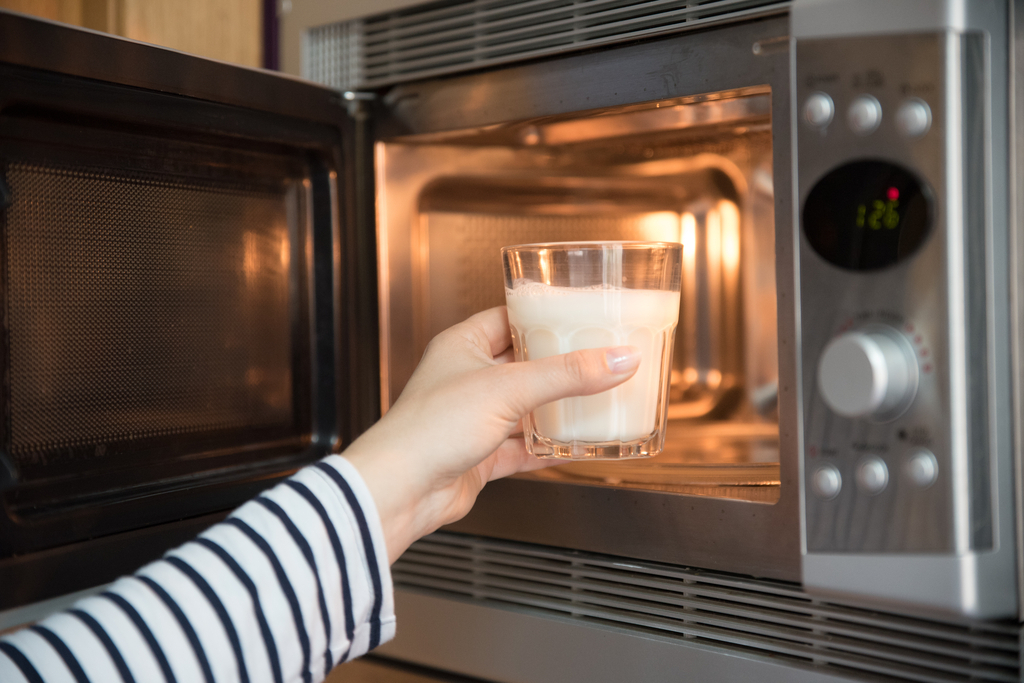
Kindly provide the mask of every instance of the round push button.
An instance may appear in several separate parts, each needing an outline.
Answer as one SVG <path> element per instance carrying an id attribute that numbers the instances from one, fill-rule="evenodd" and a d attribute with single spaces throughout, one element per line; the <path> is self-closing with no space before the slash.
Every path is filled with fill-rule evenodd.
<path id="1" fill-rule="evenodd" d="M 827 500 L 834 498 L 839 494 L 842 484 L 842 479 L 838 470 L 834 466 L 826 465 L 818 468 L 813 474 L 811 483 L 814 493 L 820 498 Z"/>
<path id="2" fill-rule="evenodd" d="M 879 126 L 882 116 L 882 109 L 878 100 L 870 95 L 862 95 L 853 100 L 847 114 L 848 124 L 853 131 L 860 135 L 866 135 L 872 132 Z"/>
<path id="3" fill-rule="evenodd" d="M 870 495 L 876 495 L 882 492 L 885 488 L 888 482 L 888 471 L 884 461 L 876 457 L 869 457 L 861 462 L 858 467 L 856 475 L 859 488 L 866 493 Z"/>
<path id="4" fill-rule="evenodd" d="M 906 461 L 904 468 L 905 474 L 912 484 L 923 489 L 929 487 L 936 481 L 938 473 L 938 465 L 936 457 L 926 449 L 916 449 Z"/>
<path id="5" fill-rule="evenodd" d="M 812 126 L 818 128 L 824 128 L 831 122 L 835 111 L 833 100 L 829 95 L 821 92 L 817 92 L 809 96 L 804 104 L 803 113 L 805 121 Z"/>
<path id="6" fill-rule="evenodd" d="M 896 116 L 896 127 L 902 135 L 911 138 L 921 137 L 929 130 L 932 118 L 930 109 L 927 103 L 917 98 L 913 98 L 903 102 L 898 109 Z"/>

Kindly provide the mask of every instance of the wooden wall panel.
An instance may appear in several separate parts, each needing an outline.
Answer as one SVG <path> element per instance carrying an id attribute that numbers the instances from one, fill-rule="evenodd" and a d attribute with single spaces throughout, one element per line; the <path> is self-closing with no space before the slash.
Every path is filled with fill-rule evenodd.
<path id="1" fill-rule="evenodd" d="M 233 63 L 256 67 L 262 65 L 262 43 L 261 39 L 262 5 L 260 0 L 121 0 L 118 33 L 127 37 Z"/>
<path id="2" fill-rule="evenodd" d="M 262 67 L 262 0 L 0 0 L 0 7 L 49 19 L 82 26 L 211 58 L 251 67 Z"/>
<path id="3" fill-rule="evenodd" d="M 82 0 L 0 0 L 0 8 L 6 9 L 32 15 L 51 20 L 78 25 L 82 25 Z"/>

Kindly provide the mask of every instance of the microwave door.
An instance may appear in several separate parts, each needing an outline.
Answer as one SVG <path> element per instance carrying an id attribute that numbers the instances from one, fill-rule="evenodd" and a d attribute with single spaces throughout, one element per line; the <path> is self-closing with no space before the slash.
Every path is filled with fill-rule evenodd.
<path id="1" fill-rule="evenodd" d="M 356 127 L 336 91 L 270 73 L 236 67 L 0 11 L 0 293 L 4 323 L 0 337 L 0 511 L 0 608 L 101 584 L 165 552 L 288 473 L 346 444 L 372 418 L 363 407 L 376 405 L 363 377 L 375 366 L 375 318 L 360 320 L 375 310 L 372 266 L 372 240 L 357 234 L 355 160 Z"/>

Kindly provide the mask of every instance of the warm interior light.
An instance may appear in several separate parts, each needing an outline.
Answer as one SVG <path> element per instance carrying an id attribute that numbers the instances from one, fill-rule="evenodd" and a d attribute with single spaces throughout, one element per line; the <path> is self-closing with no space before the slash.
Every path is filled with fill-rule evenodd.
<path id="1" fill-rule="evenodd" d="M 673 242 L 677 240 L 680 232 L 680 215 L 675 212 L 666 211 L 662 212 L 653 212 L 642 216 L 639 222 L 639 228 L 645 240 L 654 241 Z"/>
<path id="2" fill-rule="evenodd" d="M 696 221 L 693 213 L 683 213 L 680 223 L 680 241 L 683 246 L 683 262 L 684 270 L 691 271 L 695 267 L 696 245 Z"/>
<path id="3" fill-rule="evenodd" d="M 684 333 L 677 336 L 678 357 L 687 364 L 682 377 L 685 386 L 692 386 L 698 379 L 697 369 L 688 366 L 696 360 L 698 335 L 694 333 L 697 323 L 697 280 L 696 265 L 697 231 L 696 219 L 693 213 L 687 212 L 682 215 L 680 224 L 680 241 L 683 247 L 682 264 L 680 328 Z"/>
<path id="4" fill-rule="evenodd" d="M 730 201 L 723 200 L 717 204 L 717 213 L 720 219 L 721 231 L 721 253 L 722 263 L 728 277 L 734 276 L 739 266 L 740 256 L 740 239 L 739 214 L 738 209 L 734 203 Z"/>
<path id="5" fill-rule="evenodd" d="M 719 209 L 720 205 L 708 211 L 706 215 L 706 249 L 709 274 L 712 280 L 716 280 L 714 272 L 718 270 L 722 262 L 722 217 Z"/>

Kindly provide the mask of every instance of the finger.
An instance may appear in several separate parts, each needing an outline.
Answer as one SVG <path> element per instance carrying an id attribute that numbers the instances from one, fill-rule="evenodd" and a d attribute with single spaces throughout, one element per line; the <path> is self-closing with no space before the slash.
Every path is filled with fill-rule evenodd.
<path id="1" fill-rule="evenodd" d="M 521 417 L 516 423 L 512 430 L 510 434 L 511 437 L 517 437 L 522 438 L 525 430 L 523 424 L 523 420 Z"/>
<path id="2" fill-rule="evenodd" d="M 499 355 L 511 345 L 511 334 L 507 314 L 506 306 L 499 306 L 476 314 L 459 325 L 468 325 L 476 332 L 481 334 L 486 343 L 485 349 L 489 352 L 492 358 Z"/>
<path id="3" fill-rule="evenodd" d="M 497 366 L 494 370 L 503 375 L 499 392 L 505 404 L 515 417 L 520 417 L 544 404 L 568 397 L 590 395 L 611 389 L 632 377 L 641 363 L 641 356 L 638 349 L 632 346 L 582 350 L 543 359 Z"/>
<path id="4" fill-rule="evenodd" d="M 515 359 L 513 347 L 509 347 L 497 355 L 492 358 L 497 364 L 501 364 L 513 362 Z"/>
<path id="5" fill-rule="evenodd" d="M 513 474 L 535 470 L 559 464 L 559 461 L 552 459 L 540 459 L 532 456 L 527 452 L 523 438 L 521 436 L 508 438 L 489 458 L 491 459 L 488 481 L 503 478 Z"/>

